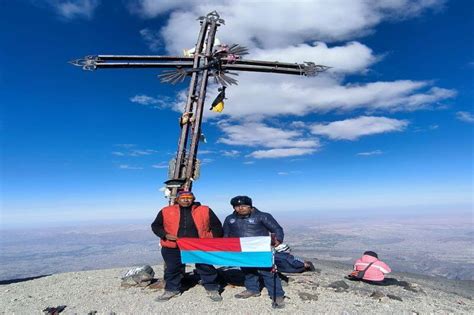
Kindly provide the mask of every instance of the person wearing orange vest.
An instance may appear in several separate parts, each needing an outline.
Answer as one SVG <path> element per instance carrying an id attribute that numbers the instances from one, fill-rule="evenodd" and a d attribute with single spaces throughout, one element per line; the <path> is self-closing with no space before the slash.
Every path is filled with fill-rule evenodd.
<path id="1" fill-rule="evenodd" d="M 186 267 L 181 261 L 181 255 L 176 240 L 181 237 L 204 238 L 223 237 L 222 223 L 210 208 L 195 201 L 195 197 L 190 191 L 180 191 L 177 196 L 175 205 L 164 207 L 158 214 L 151 226 L 152 230 L 160 239 L 162 256 L 165 263 L 164 275 L 165 285 L 165 292 L 155 301 L 166 301 L 180 294 L 181 290 L 181 280 Z M 211 300 L 217 302 L 223 300 L 219 293 L 219 285 L 217 281 L 217 271 L 212 265 L 202 264 L 196 264 L 196 268 L 203 284 Z"/>

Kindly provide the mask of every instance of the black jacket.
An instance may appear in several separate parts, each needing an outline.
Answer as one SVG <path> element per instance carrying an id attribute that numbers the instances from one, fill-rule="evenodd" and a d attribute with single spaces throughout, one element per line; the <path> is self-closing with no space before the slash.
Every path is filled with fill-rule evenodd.
<path id="1" fill-rule="evenodd" d="M 223 227 L 224 231 L 224 237 L 241 237 L 264 236 L 269 236 L 270 233 L 274 233 L 276 238 L 279 242 L 283 242 L 284 236 L 283 228 L 278 223 L 271 214 L 262 212 L 253 207 L 251 213 L 247 216 L 243 217 L 237 214 L 235 211 L 225 219 Z"/>
<path id="2" fill-rule="evenodd" d="M 275 256 L 275 263 L 279 272 L 292 273 L 301 273 L 305 271 L 304 261 L 294 256 L 289 253 L 283 252 L 276 252 L 274 258 Z"/>

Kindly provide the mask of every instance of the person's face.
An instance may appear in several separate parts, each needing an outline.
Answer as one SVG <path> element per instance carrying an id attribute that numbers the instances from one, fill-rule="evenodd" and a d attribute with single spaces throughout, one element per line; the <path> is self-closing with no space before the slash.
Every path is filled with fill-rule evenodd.
<path id="1" fill-rule="evenodd" d="M 178 198 L 177 201 L 178 204 L 183 207 L 188 207 L 192 205 L 194 201 L 194 198 L 191 196 L 182 196 Z"/>
<path id="2" fill-rule="evenodd" d="M 238 205 L 234 207 L 234 210 L 240 215 L 248 215 L 251 211 L 252 207 L 248 205 Z"/>

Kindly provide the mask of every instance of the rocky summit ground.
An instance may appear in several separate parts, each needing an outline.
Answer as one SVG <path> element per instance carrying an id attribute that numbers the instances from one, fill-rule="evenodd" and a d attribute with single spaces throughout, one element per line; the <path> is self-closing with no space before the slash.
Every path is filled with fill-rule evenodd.
<path id="1" fill-rule="evenodd" d="M 347 281 L 343 277 L 348 271 L 346 266 L 328 261 L 315 261 L 316 272 L 290 276 L 287 284 L 284 288 L 286 292 L 286 307 L 281 310 L 272 309 L 271 301 L 264 288 L 261 296 L 243 300 L 234 299 L 234 295 L 244 289 L 240 286 L 228 285 L 223 289 L 223 302 L 212 302 L 206 295 L 204 288 L 198 284 L 167 302 L 155 302 L 154 299 L 162 292 L 159 285 L 144 287 L 121 287 L 121 278 L 127 270 L 126 268 L 56 274 L 31 280 L 0 285 L 0 313 L 5 314 L 41 314 L 45 308 L 63 305 L 67 306 L 61 314 L 193 314 L 197 313 L 230 314 L 295 313 L 313 314 L 317 313 L 340 314 L 449 314 L 473 314 L 474 310 L 472 282 L 452 281 L 406 274 L 392 274 L 402 285 L 380 287 L 358 282 Z M 153 266 L 157 278 L 162 278 L 163 266 Z"/>

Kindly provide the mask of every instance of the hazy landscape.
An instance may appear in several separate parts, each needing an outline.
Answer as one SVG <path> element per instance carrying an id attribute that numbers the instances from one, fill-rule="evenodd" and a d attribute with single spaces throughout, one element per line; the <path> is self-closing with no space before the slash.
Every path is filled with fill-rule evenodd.
<path id="1" fill-rule="evenodd" d="M 284 218 L 279 219 L 285 229 L 287 242 L 293 249 L 294 254 L 305 258 L 335 261 L 350 264 L 366 250 L 373 250 L 378 252 L 380 258 L 389 264 L 394 271 L 446 277 L 450 279 L 467 280 L 474 280 L 474 254 L 473 243 L 474 233 L 471 215 L 449 219 L 439 217 L 383 219 L 338 219 L 306 218 L 299 221 Z M 2 265 L 0 272 L 0 280 L 16 279 L 63 272 L 122 267 L 145 264 L 156 264 L 162 261 L 157 240 L 149 228 L 149 221 L 143 223 L 52 228 L 40 230 L 1 230 L 0 235 L 0 258 Z"/>

